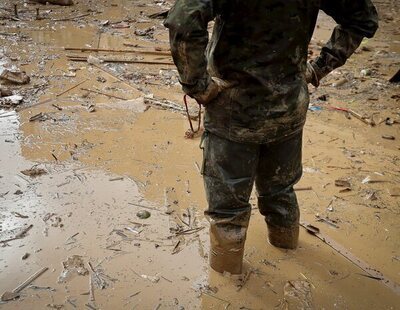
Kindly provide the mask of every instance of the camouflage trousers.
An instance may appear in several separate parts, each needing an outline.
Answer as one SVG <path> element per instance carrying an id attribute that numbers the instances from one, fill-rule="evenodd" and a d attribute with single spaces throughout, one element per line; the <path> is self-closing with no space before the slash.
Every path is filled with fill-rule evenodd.
<path id="1" fill-rule="evenodd" d="M 299 222 L 299 209 L 297 199 L 293 187 L 299 180 L 302 174 L 302 131 L 289 138 L 267 144 L 249 144 L 234 142 L 220 137 L 206 131 L 203 137 L 202 147 L 203 151 L 203 164 L 202 171 L 209 208 L 205 214 L 212 224 L 247 227 L 250 219 L 251 207 L 249 200 L 254 184 L 256 185 L 259 211 L 265 217 L 266 223 L 279 227 L 291 227 Z"/>

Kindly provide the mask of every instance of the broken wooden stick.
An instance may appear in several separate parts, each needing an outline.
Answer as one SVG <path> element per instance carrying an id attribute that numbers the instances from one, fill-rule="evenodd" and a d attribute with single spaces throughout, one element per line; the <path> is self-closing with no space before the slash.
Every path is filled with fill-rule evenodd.
<path id="1" fill-rule="evenodd" d="M 78 87 L 90 79 L 85 79 L 80 82 L 63 91 L 62 92 L 55 95 L 55 98 L 49 98 L 37 103 L 30 106 L 23 107 L 19 109 L 17 109 L 17 112 L 22 111 L 26 109 L 28 109 L 51 102 L 55 100 L 59 97 L 72 90 Z"/>
<path id="2" fill-rule="evenodd" d="M 102 91 L 88 89 L 86 88 L 81 88 L 81 90 L 87 91 L 89 92 L 98 94 L 106 96 L 112 98 L 114 98 L 122 100 L 128 100 L 125 98 L 114 95 L 101 92 Z"/>
<path id="3" fill-rule="evenodd" d="M 19 297 L 19 293 L 30 284 L 40 276 L 46 271 L 48 270 L 48 267 L 44 267 L 38 271 L 23 282 L 18 286 L 11 292 L 7 291 L 3 293 L 1 297 L 1 301 L 9 301 Z"/>
<path id="4" fill-rule="evenodd" d="M 51 19 L 51 21 L 67 21 L 80 18 L 85 17 L 91 15 L 91 13 L 87 13 L 83 14 L 75 16 L 63 18 L 57 19 Z"/>
<path id="5" fill-rule="evenodd" d="M 21 231 L 17 233 L 13 236 L 10 236 L 8 239 L 0 240 L 0 243 L 4 243 L 10 241 L 22 238 L 33 226 L 31 223 L 29 226 L 24 227 Z"/>
<path id="6" fill-rule="evenodd" d="M 153 61 L 136 60 L 132 59 L 117 59 L 101 58 L 101 62 L 102 61 L 106 63 L 124 63 L 143 64 L 162 65 L 175 65 L 171 62 Z M 87 62 L 88 58 L 89 57 L 85 57 L 69 55 L 67 56 L 70 61 L 83 62 Z"/>
<path id="7" fill-rule="evenodd" d="M 85 79 L 83 80 L 77 84 L 74 85 L 64 91 L 60 93 L 56 94 L 56 97 L 59 97 L 72 90 L 76 88 L 85 82 L 89 80 L 90 79 Z"/>
<path id="8" fill-rule="evenodd" d="M 357 266 L 369 275 L 379 280 L 394 292 L 400 296 L 400 285 L 385 276 L 375 268 L 369 265 L 365 262 L 357 257 L 352 253 L 341 245 L 326 235 L 321 233 L 318 227 L 316 227 L 306 222 L 303 221 L 299 223 L 307 230 L 307 232 L 316 237 L 328 245 L 351 262 Z"/>
<path id="9" fill-rule="evenodd" d="M 132 49 L 124 49 L 120 50 L 116 49 L 94 48 L 84 48 L 68 47 L 64 47 L 64 50 L 69 51 L 93 52 L 99 52 L 120 53 L 134 53 L 145 54 L 154 55 L 171 56 L 171 52 L 155 51 L 144 50 Z"/>

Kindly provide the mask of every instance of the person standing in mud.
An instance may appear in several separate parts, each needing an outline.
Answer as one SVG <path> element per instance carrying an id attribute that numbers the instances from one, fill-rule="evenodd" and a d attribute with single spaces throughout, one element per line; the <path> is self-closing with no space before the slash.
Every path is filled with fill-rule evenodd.
<path id="1" fill-rule="evenodd" d="M 309 102 L 308 82 L 317 87 L 320 80 L 333 70 L 343 65 L 358 47 L 365 36 L 371 38 L 377 30 L 378 20 L 376 9 L 370 0 L 248 0 L 244 1 L 212 0 L 177 0 L 164 23 L 169 30 L 172 56 L 177 67 L 184 92 L 205 107 L 205 131 L 202 144 L 204 148 L 203 175 L 209 208 L 205 213 L 210 222 L 210 266 L 218 272 L 241 274 L 245 240 L 251 211 L 249 200 L 254 183 L 257 190 L 258 206 L 267 223 L 269 243 L 279 248 L 292 249 L 297 248 L 299 233 L 299 207 L 293 187 L 299 180 L 302 174 L 302 134 Z M 338 23 L 329 41 L 315 60 L 307 62 L 308 48 L 320 8 Z M 212 37 L 209 42 L 207 27 L 215 19 Z"/>

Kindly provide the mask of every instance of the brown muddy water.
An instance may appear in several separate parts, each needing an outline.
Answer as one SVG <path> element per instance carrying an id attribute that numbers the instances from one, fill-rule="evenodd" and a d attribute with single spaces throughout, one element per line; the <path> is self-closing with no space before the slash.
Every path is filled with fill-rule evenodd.
<path id="1" fill-rule="evenodd" d="M 169 57 L 134 53 L 124 54 L 65 52 L 62 47 L 77 47 L 115 49 L 168 49 L 167 35 L 161 20 L 149 19 L 147 15 L 169 7 L 168 3 L 160 5 L 147 1 L 98 1 L 94 10 L 82 2 L 67 8 L 26 4 L 16 0 L 20 8 L 19 21 L 7 19 L 13 11 L 2 10 L 1 32 L 13 35 L 0 34 L 2 58 L 28 72 L 33 80 L 29 85 L 10 88 L 25 96 L 19 112 L 0 110 L 0 237 L 9 230 L 29 225 L 34 225 L 22 238 L 0 243 L 0 294 L 13 289 L 43 266 L 50 269 L 22 291 L 19 299 L 0 304 L 3 309 L 58 309 L 399 309 L 400 297 L 379 280 L 372 278 L 322 241 L 302 230 L 298 251 L 284 251 L 274 248 L 267 243 L 265 223 L 257 210 L 254 194 L 252 200 L 254 207 L 246 246 L 245 275 L 240 278 L 219 275 L 208 268 L 208 225 L 202 214 L 207 205 L 199 169 L 202 160 L 199 139 L 184 139 L 188 124 L 183 114 L 146 105 L 142 97 L 163 98 L 181 104 L 182 96 L 174 67 L 170 65 L 110 64 L 91 65 L 86 62 L 70 62 L 66 55 L 72 55 L 169 62 Z M 383 1 L 379 5 L 381 28 L 375 39 L 367 40 L 346 66 L 332 73 L 318 90 L 310 88 L 313 106 L 321 108 L 310 112 L 304 138 L 304 175 L 297 188 L 312 188 L 298 192 L 303 219 L 319 227 L 321 231 L 395 282 L 400 283 L 400 197 L 393 195 L 400 190 L 399 146 L 400 135 L 399 124 L 385 125 L 385 119 L 399 120 L 399 86 L 386 82 L 400 67 L 399 48 L 400 40 L 397 2 Z M 310 48 L 315 55 L 329 35 L 334 22 L 322 14 Z M 378 125 L 371 127 L 353 117 L 349 120 L 344 113 L 331 110 L 329 106 L 345 107 L 374 118 Z M 47 172 L 34 178 L 20 172 L 35 166 Z M 155 26 L 154 36 L 138 36 L 133 32 Z M 335 185 L 335 179 L 350 182 L 349 190 Z M 147 220 L 137 217 L 137 211 L 148 211 L 151 215 Z M 45 114 L 41 121 L 28 121 L 39 112 Z M 62 277 L 72 263 L 79 264 L 66 277 Z M 66 21 L 55 20 L 87 14 L 91 15 Z M 44 20 L 34 20 L 36 6 Z M 348 80 L 341 87 L 332 87 L 344 77 Z M 12 8 L 10 0 L 0 5 L 6 9 Z M 372 74 L 365 76 L 360 72 L 368 68 Z M 327 102 L 316 99 L 327 94 Z M 385 139 L 381 136 L 394 136 L 395 140 Z M 94 90 L 116 97 L 97 94 Z"/>

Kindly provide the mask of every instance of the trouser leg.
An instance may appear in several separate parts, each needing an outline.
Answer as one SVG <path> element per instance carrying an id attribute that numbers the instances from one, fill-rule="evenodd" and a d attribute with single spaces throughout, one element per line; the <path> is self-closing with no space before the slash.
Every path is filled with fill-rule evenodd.
<path id="1" fill-rule="evenodd" d="M 249 200 L 253 185 L 258 161 L 259 145 L 237 143 L 214 135 L 206 131 L 204 141 L 204 152 L 203 171 L 204 181 L 209 209 L 204 213 L 210 222 L 210 241 L 211 245 L 210 256 L 210 264 L 213 269 L 219 272 L 227 271 L 233 274 L 239 274 L 242 270 L 242 263 L 244 251 L 244 246 L 251 210 L 251 206 Z"/>
<path id="2" fill-rule="evenodd" d="M 299 180 L 302 174 L 302 132 L 290 138 L 283 141 L 281 141 L 261 146 L 260 155 L 256 179 L 256 185 L 258 197 L 258 204 L 261 214 L 265 216 L 269 234 L 269 240 L 271 244 L 279 247 L 292 249 L 297 247 L 299 230 L 299 209 L 297 199 L 293 187 Z"/>

